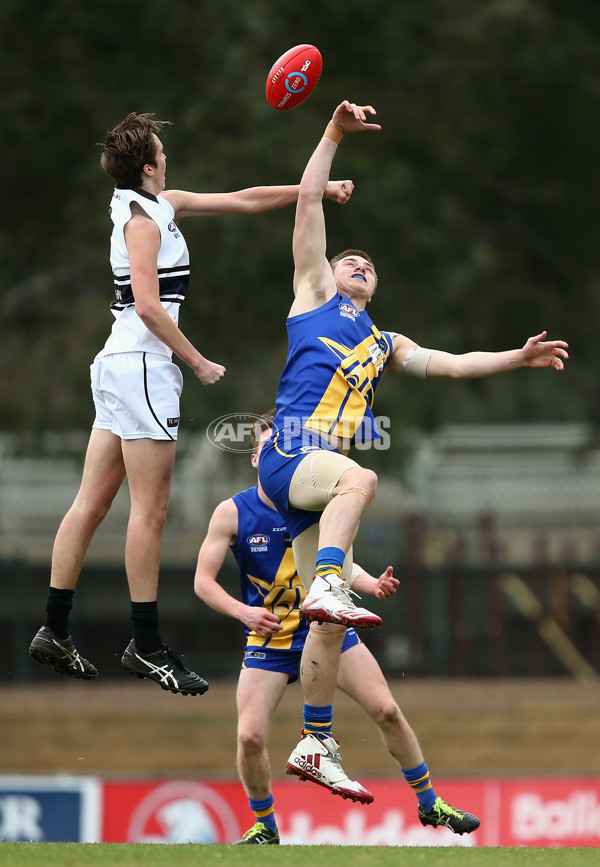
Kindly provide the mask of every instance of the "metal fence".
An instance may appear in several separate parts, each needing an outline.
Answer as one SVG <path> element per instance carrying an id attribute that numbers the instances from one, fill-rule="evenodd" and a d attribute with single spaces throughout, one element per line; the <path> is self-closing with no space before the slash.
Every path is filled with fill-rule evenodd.
<path id="1" fill-rule="evenodd" d="M 430 437 L 407 436 L 407 457 L 402 475 L 381 477 L 377 497 L 365 515 L 355 547 L 355 559 L 375 575 L 391 563 L 402 583 L 393 600 L 368 602 L 384 618 L 382 629 L 366 637 L 386 673 L 446 676 L 516 676 L 567 675 L 583 679 L 596 677 L 600 669 L 600 455 L 592 430 L 581 425 L 477 426 L 449 428 Z M 86 434 L 67 437 L 45 436 L 36 454 L 7 437 L 0 439 L 0 590 L 3 603 L 0 624 L 9 651 L 0 669 L 0 679 L 25 681 L 47 673 L 30 663 L 26 648 L 42 617 L 53 536 L 79 485 Z M 241 625 L 209 610 L 193 594 L 193 576 L 198 549 L 215 503 L 256 481 L 247 456 L 222 454 L 200 435 L 181 440 L 163 548 L 160 594 L 162 625 L 170 643 L 185 651 L 188 664 L 220 676 L 236 675 L 243 641 Z M 129 500 L 124 486 L 92 544 L 79 585 L 72 623 L 79 644 L 110 678 L 122 676 L 117 662 L 130 634 L 127 587 L 123 567 L 124 536 Z M 235 595 L 238 577 L 232 557 L 223 571 L 223 580 Z"/>

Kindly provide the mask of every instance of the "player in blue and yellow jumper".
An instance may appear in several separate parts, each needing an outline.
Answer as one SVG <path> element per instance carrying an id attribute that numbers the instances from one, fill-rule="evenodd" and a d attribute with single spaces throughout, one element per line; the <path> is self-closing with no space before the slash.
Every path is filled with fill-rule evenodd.
<path id="1" fill-rule="evenodd" d="M 300 611 L 304 618 L 324 624 L 319 633 L 310 631 L 303 650 L 301 677 L 304 699 L 304 734 L 287 762 L 288 771 L 325 785 L 337 785 L 343 772 L 338 751 L 326 746 L 332 742 L 332 702 L 345 626 L 379 625 L 380 618 L 356 605 L 349 589 L 352 564 L 352 546 L 363 512 L 376 493 L 377 475 L 347 456 L 351 445 L 380 438 L 373 410 L 374 392 L 384 372 L 404 373 L 422 378 L 466 379 L 493 375 L 523 367 L 563 369 L 567 345 L 564 341 L 545 341 L 546 331 L 528 339 L 521 349 L 457 354 L 424 348 L 400 332 L 377 329 L 367 311 L 378 282 L 372 258 L 360 249 L 347 250 L 328 261 L 326 253 L 326 232 L 322 199 L 336 150 L 346 133 L 380 130 L 379 125 L 367 121 L 375 109 L 344 101 L 338 106 L 308 162 L 301 181 L 293 235 L 294 297 L 287 319 L 288 353 L 278 390 L 273 435 L 263 448 L 259 471 L 261 485 L 284 518 L 290 532 L 298 573 L 308 592 Z M 319 774 L 315 772 L 314 755 L 319 754 Z M 435 816 L 430 823 L 441 823 Z"/>
<path id="2" fill-rule="evenodd" d="M 243 622 L 246 635 L 246 645 L 237 690 L 238 724 L 238 769 L 256 821 L 238 843 L 244 844 L 276 844 L 280 842 L 275 816 L 267 742 L 270 720 L 288 684 L 297 681 L 302 651 L 310 627 L 298 614 L 306 592 L 298 575 L 285 523 L 259 483 L 255 486 L 232 496 L 217 506 L 211 519 L 206 538 L 199 552 L 195 581 L 196 594 L 213 608 Z M 377 662 L 352 627 L 344 635 L 337 685 L 361 706 L 378 726 L 385 744 L 418 798 L 420 816 L 441 803 L 451 813 L 452 823 L 443 822 L 457 833 L 470 832 L 480 825 L 476 817 L 453 809 L 437 796 L 430 781 L 428 768 L 416 737 L 393 697 Z M 390 567 L 376 580 L 355 564 L 352 573 L 354 587 L 379 598 L 386 598 L 394 594 L 399 583 Z M 239 565 L 241 601 L 230 594 L 218 583 L 218 576 L 229 549 Z M 346 779 L 341 777 L 336 788 L 327 786 L 334 793 L 365 803 L 372 801 L 370 793 L 359 784 L 348 788 Z M 264 416 L 263 431 L 257 430 L 253 443 L 252 465 L 258 467 L 262 445 L 271 433 Z M 321 627 L 313 623 L 310 628 L 314 631 Z"/>

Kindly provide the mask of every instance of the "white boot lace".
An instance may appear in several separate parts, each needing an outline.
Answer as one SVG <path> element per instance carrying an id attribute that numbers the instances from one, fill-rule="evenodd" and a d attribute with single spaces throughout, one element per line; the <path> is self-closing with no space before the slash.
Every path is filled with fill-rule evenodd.
<path id="1" fill-rule="evenodd" d="M 355 596 L 359 601 L 361 597 L 354 591 L 349 588 L 331 585 L 331 592 L 334 597 L 343 604 L 353 608 L 357 607 L 351 597 L 351 596 Z"/>

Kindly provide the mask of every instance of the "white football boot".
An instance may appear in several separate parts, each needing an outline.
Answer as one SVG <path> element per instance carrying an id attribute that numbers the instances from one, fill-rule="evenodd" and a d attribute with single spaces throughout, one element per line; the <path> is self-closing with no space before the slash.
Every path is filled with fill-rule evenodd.
<path id="1" fill-rule="evenodd" d="M 304 734 L 300 741 L 290 756 L 286 765 L 286 774 L 296 776 L 305 781 L 311 781 L 328 789 L 335 795 L 339 795 L 343 798 L 362 803 L 369 804 L 374 800 L 374 796 L 358 782 L 348 779 L 341 765 L 341 758 L 338 751 L 338 742 L 332 737 L 320 738 L 312 734 Z"/>
<path id="2" fill-rule="evenodd" d="M 326 622 L 351 626 L 360 628 L 369 627 L 373 628 L 381 625 L 381 618 L 365 609 L 357 607 L 352 600 L 351 596 L 359 596 L 353 591 L 342 586 L 341 579 L 332 574 L 324 576 L 315 576 L 311 587 L 300 609 L 300 617 L 308 621 Z"/>

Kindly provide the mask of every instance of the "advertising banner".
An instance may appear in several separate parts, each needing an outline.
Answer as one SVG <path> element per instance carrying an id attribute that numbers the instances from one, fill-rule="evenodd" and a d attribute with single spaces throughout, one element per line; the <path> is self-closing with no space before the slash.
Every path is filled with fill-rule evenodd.
<path id="1" fill-rule="evenodd" d="M 422 827 L 418 819 L 416 798 L 401 777 L 360 779 L 375 796 L 373 805 L 363 806 L 334 796 L 322 787 L 292 779 L 275 779 L 272 784 L 281 843 L 404 846 L 455 846 L 600 847 L 600 777 L 435 778 L 436 792 L 453 805 L 478 815 L 482 822 L 479 831 L 460 837 L 443 828 Z M 210 843 L 232 843 L 254 823 L 244 791 L 239 781 L 218 779 L 107 780 L 85 777 L 0 776 L 0 841 Z"/>
<path id="2" fill-rule="evenodd" d="M 100 842 L 101 801 L 101 782 L 96 778 L 61 776 L 0 776 L 0 841 L 29 842 Z"/>
<path id="3" fill-rule="evenodd" d="M 451 804 L 480 816 L 482 826 L 474 833 L 460 837 L 443 828 L 423 827 L 418 820 L 416 798 L 402 778 L 360 779 L 375 796 L 374 804 L 365 807 L 334 796 L 321 787 L 291 779 L 273 780 L 273 790 L 281 842 L 289 844 L 488 846 L 600 846 L 600 778 L 484 778 L 480 779 L 435 778 L 436 791 Z M 104 785 L 102 840 L 116 842 L 157 842 L 228 843 L 240 838 L 254 820 L 239 782 L 204 779 L 161 781 L 106 781 Z"/>

